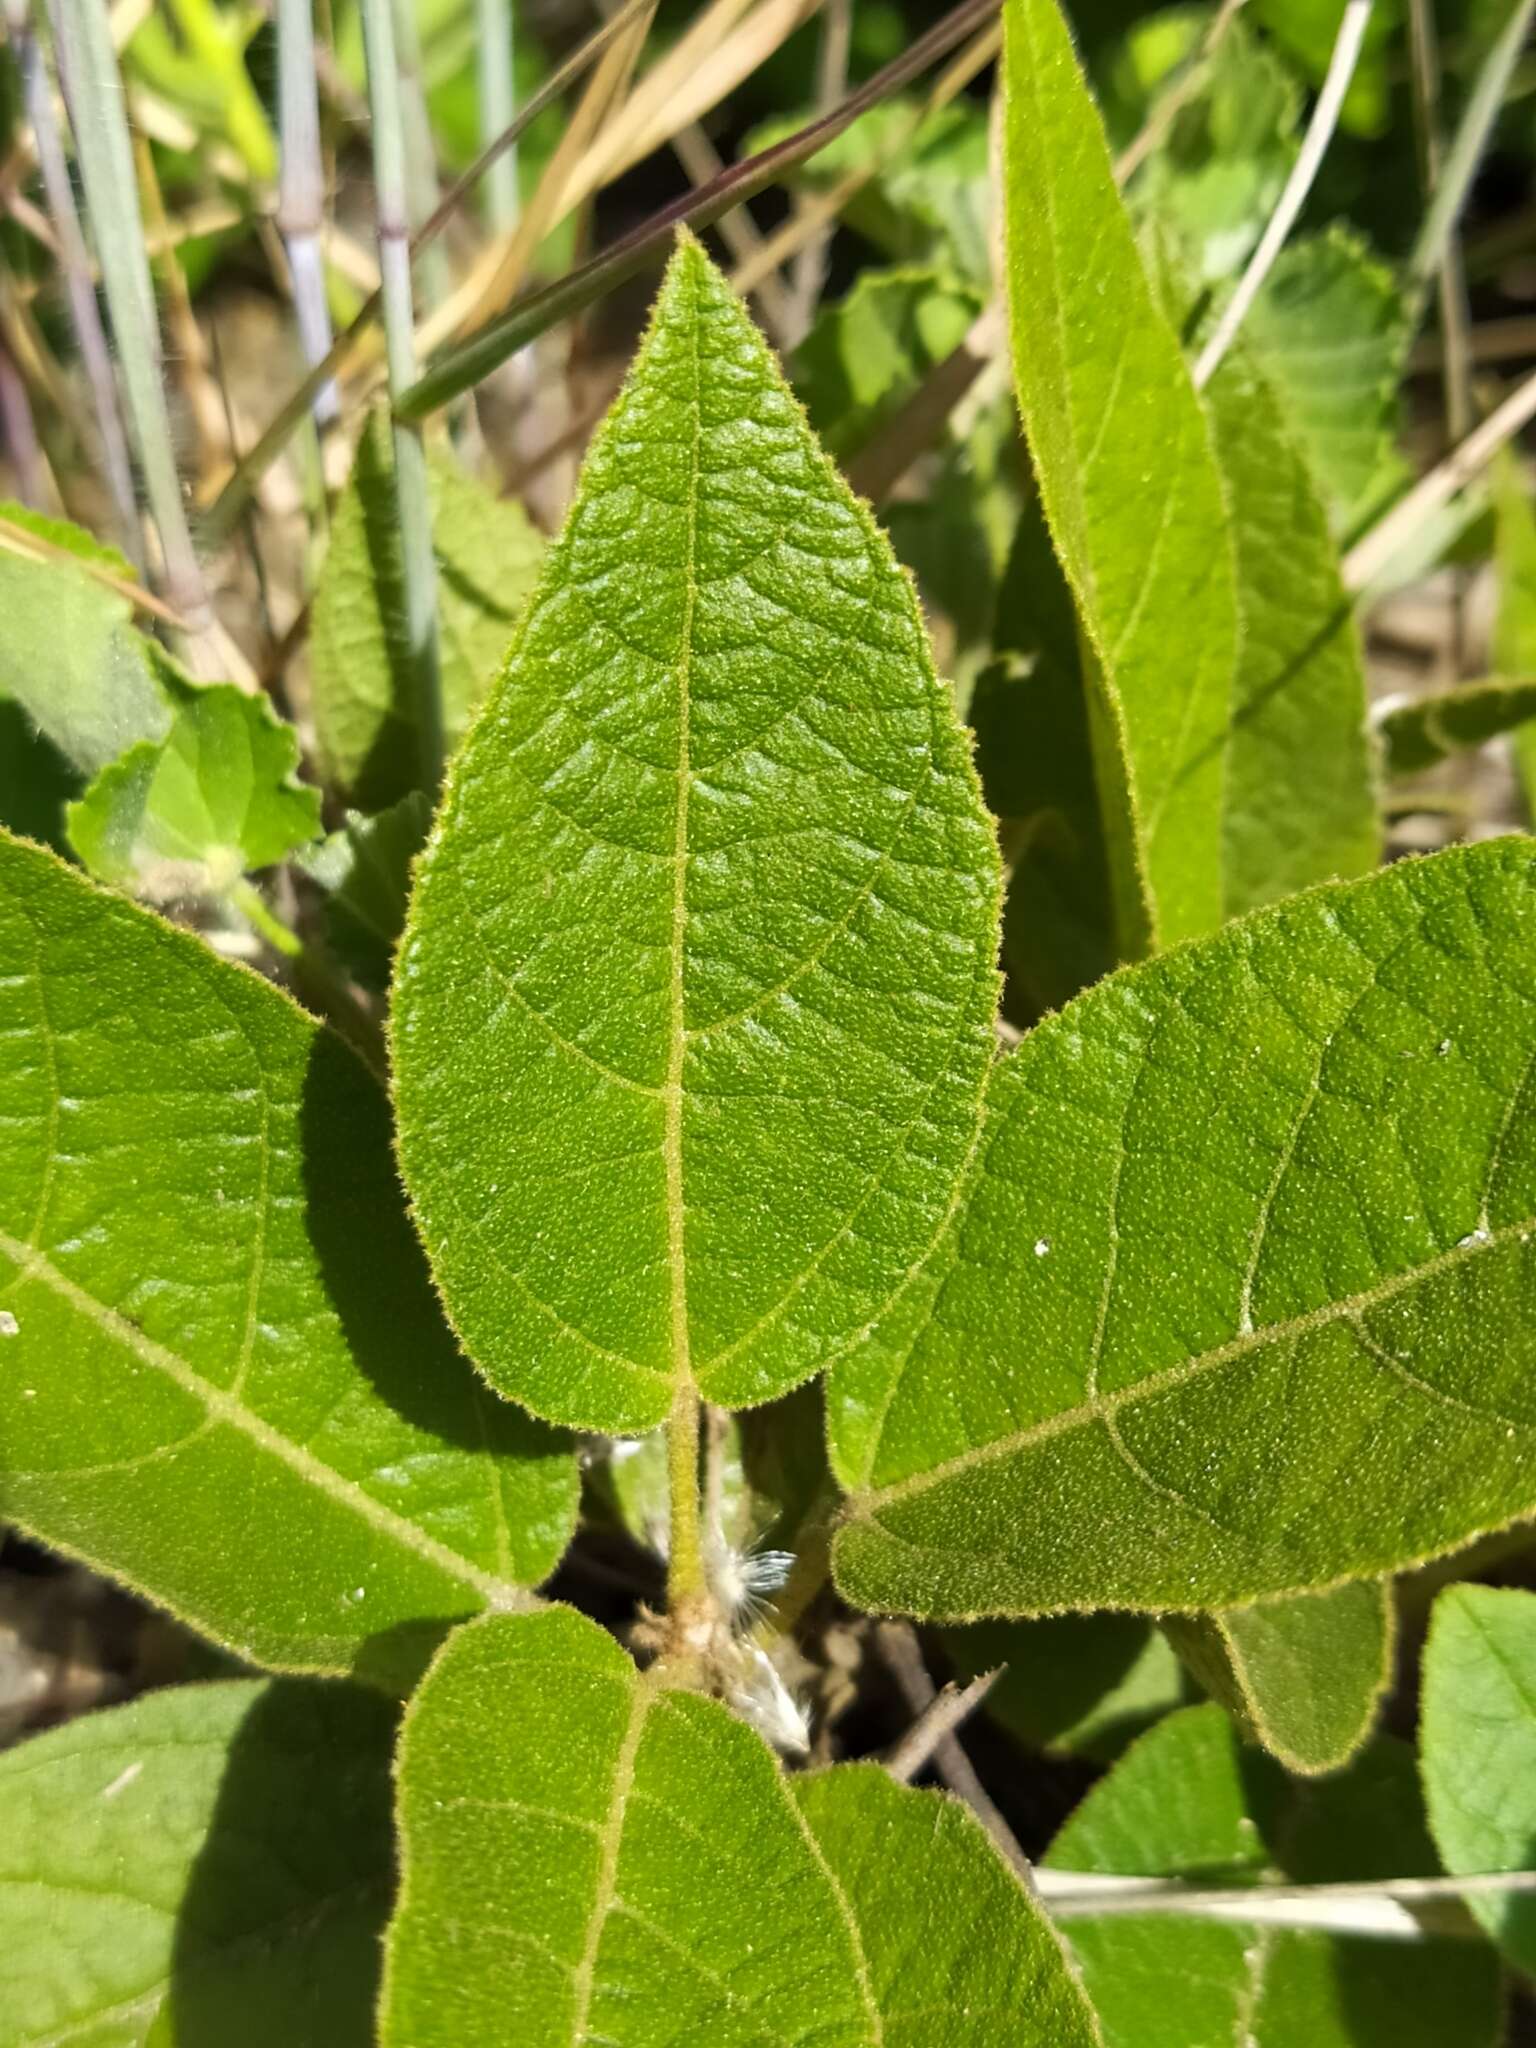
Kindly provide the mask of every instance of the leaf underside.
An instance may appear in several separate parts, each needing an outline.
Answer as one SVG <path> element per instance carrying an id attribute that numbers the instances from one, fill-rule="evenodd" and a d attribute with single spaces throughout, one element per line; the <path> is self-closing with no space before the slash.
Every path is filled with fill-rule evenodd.
<path id="1" fill-rule="evenodd" d="M 52 856 L 0 835 L 0 1352 L 0 1513 L 52 1545 L 124 1580 L 239 1654 L 285 1669 L 360 1670 L 390 1686 L 408 1685 L 444 1626 L 490 1605 L 514 1603 L 557 1562 L 575 1519 L 575 1469 L 569 1446 L 529 1418 L 491 1399 L 453 1350 L 399 1198 L 383 1096 L 354 1054 L 274 989 L 149 913 L 95 888 Z"/>
<path id="2" fill-rule="evenodd" d="M 1536 1509 L 1531 1337 L 1536 1286 L 1536 847 L 1509 839 L 1450 852 L 1298 898 L 1093 989 L 1036 1029 L 996 1071 L 978 1171 L 953 1232 L 868 1345 L 833 1372 L 827 1405 L 833 1466 L 854 1496 L 833 1551 L 837 1582 L 857 1605 L 951 1618 L 1108 1605 L 1157 1610 L 1226 1606 L 1388 1572 Z"/>
<path id="3" fill-rule="evenodd" d="M 961 733 L 932 667 L 914 597 L 884 541 L 822 456 L 746 313 L 694 243 L 676 255 L 628 383 L 590 453 L 575 504 L 503 674 L 458 761 L 422 862 L 396 970 L 392 1025 L 402 1167 L 444 1297 L 466 1348 L 493 1385 L 551 1419 L 618 1432 L 654 1427 L 687 1383 L 727 1407 L 762 1402 L 812 1374 L 875 1315 L 936 1238 L 976 1133 L 996 998 L 997 854 Z"/>

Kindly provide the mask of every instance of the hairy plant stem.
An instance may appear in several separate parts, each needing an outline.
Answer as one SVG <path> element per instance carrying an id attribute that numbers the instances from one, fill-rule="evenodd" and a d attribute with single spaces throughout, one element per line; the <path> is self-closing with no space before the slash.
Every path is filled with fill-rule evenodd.
<path id="1" fill-rule="evenodd" d="M 679 1387 L 667 1425 L 669 1524 L 667 1599 L 673 1637 L 681 1648 L 681 1637 L 704 1618 L 710 1602 L 704 1554 L 699 1471 L 701 1404 L 697 1389 L 689 1384 Z"/>

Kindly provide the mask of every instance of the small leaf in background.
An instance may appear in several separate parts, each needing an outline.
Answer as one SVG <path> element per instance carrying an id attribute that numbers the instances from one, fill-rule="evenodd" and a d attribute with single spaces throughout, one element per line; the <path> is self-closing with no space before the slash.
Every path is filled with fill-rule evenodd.
<path id="1" fill-rule="evenodd" d="M 1106 839 L 1094 766 L 1082 648 L 1072 596 L 1050 538 L 1038 499 L 1032 492 L 1022 506 L 999 596 L 994 637 L 1000 658 L 981 673 L 970 706 L 978 766 L 988 804 L 998 818 L 1009 872 L 1004 917 L 1005 1000 L 1013 1022 L 1025 1027 L 1108 974 L 1116 964 L 1115 914 Z"/>
<path id="2" fill-rule="evenodd" d="M 243 1657 L 289 1669 L 352 1670 L 393 1689 L 408 1686 L 448 1622 L 511 1601 L 555 1566 L 574 1526 L 576 1475 L 570 1446 L 531 1419 L 493 1400 L 454 1351 L 401 1203 L 384 1097 L 357 1057 L 273 987 L 42 852 L 0 836 L 0 1388 L 0 1514 L 54 1547 L 122 1580 Z"/>
<path id="3" fill-rule="evenodd" d="M 934 1241 L 973 1143 L 992 1046 L 998 877 L 994 836 L 946 690 L 934 674 L 914 596 L 882 537 L 815 443 L 754 326 L 695 242 L 678 248 L 626 388 L 589 454 L 573 509 L 495 692 L 456 763 L 422 863 L 397 963 L 392 1028 L 402 1167 L 437 1276 L 466 1349 L 495 1386 L 550 1418 L 618 1434 L 653 1428 L 690 1383 L 721 1405 L 756 1405 L 810 1376 L 866 1324 Z"/>
<path id="4" fill-rule="evenodd" d="M 67 815 L 73 849 L 96 877 L 159 903 L 189 896 L 222 896 L 243 873 L 274 866 L 319 834 L 321 793 L 293 779 L 299 759 L 299 735 L 275 714 L 268 700 L 228 685 L 212 685 L 185 692 L 164 740 L 140 742 L 102 770 Z"/>
<path id="5" fill-rule="evenodd" d="M 1086 87 L 1056 0 L 1008 0 L 1005 10 L 1005 216 L 1015 385 L 1045 512 L 1072 586 L 1096 667 L 1087 697 L 1122 958 L 1131 958 L 1219 925 L 1224 899 L 1221 818 L 1225 745 L 1237 651 L 1232 551 L 1221 487 L 1206 427 L 1177 339 L 1155 302 L 1114 179 L 1101 122 Z"/>
<path id="6" fill-rule="evenodd" d="M 130 601 L 98 580 L 55 557 L 40 563 L 0 547 L 0 694 L 20 704 L 37 728 L 76 770 L 92 775 L 140 739 L 161 739 L 172 724 L 172 707 L 155 665 L 150 645 L 133 627 Z M 119 577 L 133 578 L 128 561 L 80 529 L 1 502 L 3 517 Z"/>
<path id="7" fill-rule="evenodd" d="M 82 778 L 50 740 L 44 736 L 20 704 L 0 694 L 0 825 L 14 834 L 44 843 L 62 853 L 66 851 L 65 806 L 81 793 Z"/>
<path id="8" fill-rule="evenodd" d="M 457 1632 L 432 1666 L 410 1710 L 397 1765 L 403 1894 L 389 1937 L 379 2040 L 387 2048 L 564 2048 L 599 2039 L 619 2048 L 658 2048 L 684 2038 L 734 2048 L 769 2040 L 823 2040 L 857 2048 L 904 2042 L 975 2048 L 1005 2040 L 1022 2048 L 1093 2048 L 1097 2031 L 1050 1927 L 965 1809 L 940 1795 L 904 1788 L 870 1765 L 784 1778 L 763 1742 L 718 1703 L 643 1679 L 620 1646 L 583 1616 L 558 1606 L 535 1615 L 494 1619 Z"/>
<path id="9" fill-rule="evenodd" d="M 1391 118 L 1393 69 L 1398 54 L 1393 47 L 1404 18 L 1403 0 L 1378 0 L 1367 24 L 1361 51 L 1344 98 L 1340 123 L 1345 132 L 1365 136 L 1381 135 Z M 1253 16 L 1317 86 L 1324 79 L 1337 38 L 1345 0 L 1254 0 Z"/>
<path id="10" fill-rule="evenodd" d="M 1223 801 L 1224 908 L 1233 917 L 1321 881 L 1364 874 L 1379 861 L 1381 838 L 1373 753 L 1367 730 L 1367 689 L 1359 634 L 1323 507 L 1273 391 L 1241 341 L 1227 353 L 1206 391 L 1206 407 L 1228 496 L 1241 645 L 1234 682 Z"/>
<path id="11" fill-rule="evenodd" d="M 1259 1742 L 1292 1771 L 1309 1775 L 1338 1769 L 1365 1743 L 1394 1673 L 1395 1617 L 1390 1583 L 1355 1582 L 1325 1591 L 1199 1616 L 1170 1616 L 1164 1625 L 1172 1643 L 1203 1687 Z"/>
<path id="12" fill-rule="evenodd" d="M 1530 484 L 1517 459 L 1507 450 L 1493 468 L 1494 562 L 1498 597 L 1489 655 L 1497 672 L 1507 677 L 1536 676 L 1536 506 L 1532 500 Z M 1536 815 L 1536 733 L 1535 729 L 1517 737 L 1514 752 L 1529 815 Z"/>
<path id="13" fill-rule="evenodd" d="M 1111 2048 L 1409 2048 L 1495 2048 L 1502 2035 L 1502 1994 L 1495 1958 L 1480 1946 L 1450 1937 L 1409 1944 L 1170 1913 L 1092 1915 L 1075 1906 L 1062 1923 Z M 1131 1747 L 1107 1778 L 1092 1788 L 1054 1840 L 1041 1869 L 1134 1877 L 1183 1877 L 1203 1886 L 1259 1886 L 1265 1877 L 1320 1883 L 1435 1874 L 1434 1852 L 1424 1831 L 1410 1751 L 1383 1738 L 1342 1776 L 1299 1787 L 1288 1785 L 1277 1766 L 1245 1747 L 1221 1709 L 1206 1704 L 1171 1714 Z"/>
<path id="14" fill-rule="evenodd" d="M 1393 273 L 1350 231 L 1337 225 L 1316 236 L 1301 238 L 1281 252 L 1244 324 L 1244 334 L 1258 364 L 1279 397 L 1300 439 L 1338 532 L 1352 533 L 1362 516 L 1391 497 L 1411 474 L 1397 444 L 1400 421 L 1399 391 L 1410 335 L 1408 312 Z"/>
<path id="15" fill-rule="evenodd" d="M 1504 733 L 1515 732 L 1536 718 L 1536 680 L 1509 681 L 1498 677 L 1464 683 L 1451 690 L 1394 703 L 1381 718 L 1377 728 L 1384 751 L 1386 774 L 1393 778 L 1424 772 L 1456 752 L 1475 748 Z"/>
<path id="16" fill-rule="evenodd" d="M 1179 107 L 1160 145 L 1150 155 L 1130 188 L 1129 203 L 1137 218 L 1149 215 L 1175 233 L 1197 276 L 1208 281 L 1230 278 L 1241 268 L 1268 219 L 1295 158 L 1302 96 L 1294 76 L 1238 17 L 1231 21 L 1203 69 L 1201 87 Z M 1175 80 L 1184 65 L 1198 60 L 1210 18 L 1194 9 L 1161 11 L 1130 29 L 1107 82 L 1119 103 L 1114 110 L 1129 139 L 1155 111 L 1160 93 L 1178 89 Z"/>
<path id="17" fill-rule="evenodd" d="M 793 382 L 822 445 L 841 462 L 858 453 L 914 392 L 926 373 L 958 347 L 982 307 L 982 292 L 934 269 L 865 270 L 846 297 L 824 306 L 793 357 Z"/>
<path id="18" fill-rule="evenodd" d="M 983 1709 L 1031 1749 L 1112 1763 L 1136 1736 L 1194 1695 L 1175 1650 L 1155 1623 L 1141 1616 L 1104 1613 L 1061 1616 L 1026 1622 L 985 1622 L 941 1631 L 944 1646 L 962 1677 L 1005 1667 L 986 1695 Z"/>
<path id="19" fill-rule="evenodd" d="M 311 687 L 318 745 L 328 775 L 362 811 L 382 810 L 410 792 L 418 777 L 418 758 L 413 722 L 404 587 L 387 418 L 380 412 L 371 418 L 358 447 L 352 475 L 335 511 L 329 548 L 315 592 L 311 636 Z M 439 656 L 447 741 L 455 744 L 488 688 L 509 646 L 544 552 L 544 542 L 518 503 L 496 498 L 441 451 L 429 450 L 428 467 L 438 579 Z"/>
<path id="20" fill-rule="evenodd" d="M 395 947 L 404 924 L 413 864 L 425 844 L 431 815 L 427 798 L 415 790 L 373 817 L 350 811 L 343 827 L 302 858 L 303 869 L 325 890 L 326 935 L 331 948 L 363 986 L 380 992 L 387 987 Z"/>
<path id="21" fill-rule="evenodd" d="M 1420 1735 L 1421 1761 L 1430 1828 L 1447 1872 L 1462 1874 L 1536 1870 L 1536 1596 L 1526 1591 L 1467 1584 L 1447 1588 L 1436 1600 L 1424 1656 Z M 1512 1962 L 1529 1974 L 1536 1970 L 1536 1899 L 1529 1894 L 1469 1896 L 1469 1908 Z"/>
<path id="22" fill-rule="evenodd" d="M 5 1955 L 6 1997 L 0 2005 L 0 2048 L 74 2042 L 104 2048 L 369 2048 L 379 1972 L 378 1945 L 393 1887 L 389 1770 L 396 1718 L 385 1701 L 359 1687 L 286 1681 L 231 1681 L 166 1689 L 33 1737 L 0 1756 L 0 1952 Z"/>
<path id="23" fill-rule="evenodd" d="M 833 1547 L 837 1582 L 856 1606 L 946 1619 L 1105 1606 L 1159 1610 L 1221 1607 L 1388 1573 L 1536 1510 L 1536 1410 L 1530 1398 L 1536 1242 L 1536 843 L 1509 839 L 1451 851 L 1296 898 L 1094 988 L 1034 1030 L 995 1070 L 977 1173 L 950 1234 L 884 1330 L 834 1368 L 827 1391 L 832 1467 L 855 1496 Z"/>
<path id="24" fill-rule="evenodd" d="M 867 172 L 873 159 L 880 166 L 843 208 L 840 216 L 893 262 L 950 266 L 983 291 L 991 287 L 990 222 L 992 203 L 986 115 L 979 106 L 963 98 L 926 114 L 911 99 L 893 98 L 868 111 L 792 174 L 794 183 L 816 194 L 832 190 L 851 174 Z M 786 138 L 812 116 L 805 112 L 770 122 L 751 132 L 740 148 L 744 157 Z"/>

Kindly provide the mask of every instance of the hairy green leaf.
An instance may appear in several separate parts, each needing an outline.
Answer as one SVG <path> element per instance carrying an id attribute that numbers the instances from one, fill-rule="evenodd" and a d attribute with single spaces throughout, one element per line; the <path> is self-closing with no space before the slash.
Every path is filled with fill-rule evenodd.
<path id="1" fill-rule="evenodd" d="M 1435 766 L 1456 751 L 1475 748 L 1536 718 L 1536 681 L 1490 678 L 1393 705 L 1380 722 L 1379 730 L 1385 753 L 1386 772 L 1394 777 L 1418 773 Z"/>
<path id="2" fill-rule="evenodd" d="M 415 791 L 373 817 L 349 811 L 344 826 L 302 860 L 304 868 L 325 890 L 326 935 L 331 946 L 363 986 L 380 991 L 387 987 L 394 950 L 404 925 L 413 864 L 424 845 L 430 821 L 430 808 L 423 793 Z"/>
<path id="3" fill-rule="evenodd" d="M 101 771 L 68 814 L 69 836 L 76 852 L 95 876 L 156 902 L 190 895 L 221 896 L 244 872 L 273 866 L 319 834 L 320 792 L 298 785 L 299 735 L 273 712 L 268 700 L 227 684 L 187 692 L 163 741 L 141 741 Z"/>
<path id="4" fill-rule="evenodd" d="M 0 548 L 0 696 L 10 696 L 76 769 L 92 775 L 137 741 L 164 737 L 173 713 L 148 643 L 134 629 L 128 599 L 57 557 L 40 563 Z M 78 528 L 34 514 L 12 503 L 0 503 L 3 517 L 115 575 L 132 577 L 131 564 Z"/>
<path id="5" fill-rule="evenodd" d="M 976 1177 L 951 1233 L 866 1347 L 836 1367 L 828 1391 L 833 1468 L 855 1497 L 834 1548 L 837 1582 L 856 1604 L 950 1618 L 1103 1606 L 1160 1609 L 1218 1608 L 1384 1572 L 1453 1547 L 1536 1509 L 1530 1389 L 1536 1217 L 1536 845 L 1513 838 L 1450 852 L 1300 897 L 1099 986 L 1038 1027 L 995 1071 Z"/>
<path id="6" fill-rule="evenodd" d="M 557 1562 L 574 1522 L 575 1474 L 570 1449 L 529 1418 L 490 1399 L 454 1351 L 399 1199 L 384 1098 L 355 1055 L 272 987 L 125 900 L 100 891 L 48 854 L 0 836 L 0 1513 L 53 1546 L 125 1581 L 239 1654 L 276 1667 L 359 1672 L 390 1687 L 409 1684 L 445 1623 L 518 1599 Z"/>
<path id="7" fill-rule="evenodd" d="M 1462 1940 L 1434 1938 L 1414 1945 L 1167 1913 L 1088 1916 L 1076 1907 L 1064 1924 L 1111 2048 L 1384 2048 L 1492 2048 L 1502 2037 L 1500 1984 L 1492 1955 Z M 1265 1877 L 1317 1884 L 1434 1874 L 1434 1854 L 1424 1830 L 1409 1751 L 1383 1739 L 1344 1775 L 1298 1789 L 1287 1788 L 1277 1767 L 1243 1746 L 1222 1711 L 1208 1704 L 1174 1713 L 1141 1738 L 1070 1816 L 1043 1862 L 1047 1870 L 1138 1877 L 1184 1877 L 1200 1887 L 1259 1885 Z"/>
<path id="8" fill-rule="evenodd" d="M 1308 1775 L 1334 1770 L 1347 1761 L 1366 1741 L 1394 1672 L 1395 1614 L 1390 1583 L 1354 1582 L 1325 1591 L 1197 1616 L 1170 1616 L 1164 1625 L 1171 1641 L 1199 1681 L 1249 1733 L 1291 1770 Z"/>
<path id="9" fill-rule="evenodd" d="M 5 1956 L 0 2048 L 205 2048 L 369 2048 L 379 1967 L 378 1944 L 393 1885 L 388 1773 L 395 1718 L 384 1700 L 361 1688 L 290 1681 L 231 1681 L 163 1690 L 35 1737 L 0 1757 L 0 1950 Z"/>
<path id="10" fill-rule="evenodd" d="M 1363 511 L 1385 498 L 1408 472 L 1396 445 L 1399 418 L 1398 392 L 1411 330 L 1407 310 L 1393 273 L 1348 230 L 1335 225 L 1321 235 L 1299 239 L 1280 254 L 1244 325 L 1244 334 L 1297 430 L 1338 529 L 1350 531 Z"/>
<path id="11" fill-rule="evenodd" d="M 1148 1618 L 1122 1614 L 1067 1615 L 1029 1622 L 986 1622 L 942 1631 L 943 1644 L 960 1672 L 966 1677 L 1005 1667 L 985 1697 L 985 1710 L 1031 1748 L 1112 1762 L 1143 1729 L 1194 1695 L 1177 1656 L 1161 1630 Z"/>
<path id="12" fill-rule="evenodd" d="M 761 1403 L 823 1367 L 876 1314 L 934 1242 L 975 1139 L 996 1001 L 997 855 L 964 740 L 931 663 L 909 582 L 814 442 L 749 318 L 695 243 L 676 254 L 629 382 L 589 455 L 575 504 L 496 689 L 455 765 L 417 880 L 397 964 L 392 1024 L 402 1167 L 441 1288 L 464 1345 L 494 1386 L 555 1420 L 621 1433 L 654 1427 L 689 1383 L 723 1406 Z"/>
<path id="13" fill-rule="evenodd" d="M 335 512 L 330 545 L 315 593 L 310 643 L 313 705 L 318 743 L 327 774 L 363 811 L 383 810 L 413 789 L 418 775 L 402 555 L 393 482 L 388 419 L 382 412 L 371 419 L 358 447 L 353 473 Z M 432 448 L 427 461 L 437 568 L 439 660 L 447 738 L 454 743 L 487 690 L 507 648 L 545 552 L 543 541 L 517 502 L 498 499 L 468 476 L 448 453 Z"/>
<path id="14" fill-rule="evenodd" d="M 1243 345 L 1230 349 L 1205 394 L 1217 457 L 1228 494 L 1241 633 L 1226 754 L 1223 824 L 1224 910 L 1234 916 L 1323 880 L 1365 874 L 1377 861 L 1380 840 L 1373 756 L 1366 728 L 1366 686 L 1358 634 L 1324 510 L 1274 393 Z"/>
<path id="15" fill-rule="evenodd" d="M 1453 1874 L 1536 1870 L 1536 1596 L 1524 1591 L 1469 1584 L 1448 1587 L 1435 1602 L 1424 1658 L 1420 1737 L 1422 1768 L 1430 1827 L 1446 1869 Z M 1536 1972 L 1536 1898 L 1529 1894 L 1470 1897 L 1467 1904 L 1506 1955 L 1527 1973 Z"/>
<path id="16" fill-rule="evenodd" d="M 1231 540 L 1208 430 L 1176 337 L 1155 302 L 1114 180 L 1105 138 L 1055 0 L 1008 0 L 1005 9 L 1005 217 L 1015 385 L 1042 499 L 1093 654 L 1089 715 L 1123 959 L 1215 928 L 1223 913 L 1222 791 L 1237 634 Z"/>
<path id="17" fill-rule="evenodd" d="M 811 2039 L 833 2048 L 980 2048 L 1003 2039 L 1022 2048 L 1090 2048 L 1098 2033 L 1049 1927 L 966 1810 L 942 1796 L 898 1786 L 874 1767 L 851 1766 L 786 1781 L 762 1741 L 718 1703 L 643 1678 L 615 1641 L 574 1611 L 553 1607 L 537 1615 L 492 1619 L 456 1633 L 436 1660 L 408 1713 L 397 1769 L 403 1876 L 400 1905 L 389 1935 L 380 2037 L 383 2048 L 565 2048 L 599 2040 L 620 2048 L 694 2040 L 719 2048 Z"/>

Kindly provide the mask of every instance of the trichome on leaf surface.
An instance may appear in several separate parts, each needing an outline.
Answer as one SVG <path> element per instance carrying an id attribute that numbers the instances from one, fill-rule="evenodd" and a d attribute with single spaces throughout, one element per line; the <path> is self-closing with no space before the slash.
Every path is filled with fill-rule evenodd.
<path id="1" fill-rule="evenodd" d="M 409 423 L 643 255 L 662 225 L 503 311 L 572 208 L 665 140 L 698 166 L 701 115 L 750 70 L 749 52 L 697 22 L 633 80 L 648 11 L 603 30 L 564 139 L 493 188 L 487 249 L 418 333 L 393 203 L 436 182 L 413 10 L 367 0 L 330 57 L 368 89 L 394 412 L 322 401 L 316 424 L 355 450 L 309 599 L 258 676 L 206 604 L 178 493 L 158 500 L 153 379 L 124 378 L 173 605 L 154 599 L 131 552 L 19 502 L 0 516 L 0 1503 L 33 1572 L 95 1573 L 160 1617 L 160 1665 L 0 1754 L 0 2048 L 726 2048 L 814 2042 L 829 2048 L 1499 2048 L 1536 1972 L 1536 1590 L 1536 840 L 1493 830 L 1402 859 L 1403 784 L 1520 728 L 1535 706 L 1536 529 L 1511 455 L 1484 502 L 1502 572 L 1495 673 L 1371 713 L 1357 592 L 1421 578 L 1483 513 L 1403 550 L 1416 490 L 1475 492 L 1477 463 L 1415 487 L 1394 439 L 1406 345 L 1436 275 L 1465 291 L 1455 220 L 1531 8 L 1486 9 L 1457 137 L 1442 151 L 1429 94 L 1427 228 L 1395 275 L 1349 218 L 1264 250 L 1339 117 L 1344 151 L 1380 144 L 1390 73 L 1369 7 L 1176 9 L 1076 43 L 1056 0 L 960 10 L 919 51 L 978 37 L 908 119 L 901 57 L 838 103 L 837 24 L 824 27 L 821 129 L 771 159 L 799 184 L 806 241 L 847 208 L 864 274 L 817 315 L 823 262 L 751 272 L 786 365 L 687 222 L 551 538 L 469 474 L 482 425 Z M 223 177 L 269 177 L 273 141 L 232 12 L 177 0 L 182 35 L 217 73 Z M 68 117 L 127 143 L 101 0 L 58 39 Z M 280 8 L 287 180 L 314 68 L 304 1 Z M 192 88 L 162 25 L 122 59 L 159 123 Z M 120 353 L 147 277 L 137 207 L 101 273 Z M 43 183 L 58 141 L 42 52 L 16 20 Z M 330 330 L 288 209 L 290 272 L 317 363 Z M 198 318 L 174 245 L 161 278 L 184 338 Z M 837 466 L 903 486 L 877 514 Z M 1422 90 L 1433 55 L 1419 18 L 1400 44 Z M 92 235 L 108 199 L 81 144 Z"/>

